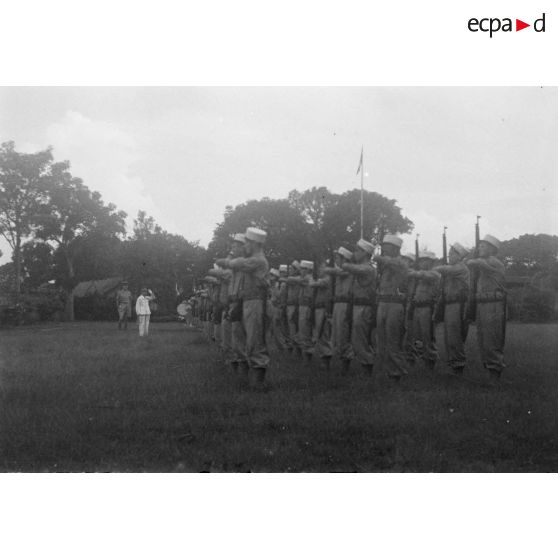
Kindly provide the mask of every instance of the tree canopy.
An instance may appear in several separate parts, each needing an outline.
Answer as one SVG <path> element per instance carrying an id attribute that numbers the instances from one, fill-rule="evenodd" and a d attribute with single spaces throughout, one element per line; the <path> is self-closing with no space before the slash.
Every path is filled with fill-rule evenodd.
<path id="1" fill-rule="evenodd" d="M 223 221 L 216 227 L 209 251 L 214 255 L 224 255 L 234 233 L 243 232 L 248 226 L 254 226 L 264 229 L 268 234 L 266 245 L 266 253 L 272 265 L 289 262 L 294 259 L 307 258 L 324 258 L 330 256 L 334 249 L 342 245 L 350 247 L 360 239 L 360 190 L 353 190 L 340 194 L 334 194 L 324 187 L 315 187 L 304 191 L 292 190 L 286 199 L 275 200 L 267 198 L 250 201 L 235 207 L 227 206 Z M 402 214 L 395 201 L 374 192 L 364 192 L 364 238 L 377 241 L 386 233 L 406 233 L 413 229 L 413 223 Z"/>
<path id="2" fill-rule="evenodd" d="M 554 236 L 545 234 L 525 234 L 518 237 L 502 242 L 500 253 L 508 268 L 512 273 L 531 275 L 540 272 L 549 272 L 556 269 L 558 262 L 558 236 Z"/>

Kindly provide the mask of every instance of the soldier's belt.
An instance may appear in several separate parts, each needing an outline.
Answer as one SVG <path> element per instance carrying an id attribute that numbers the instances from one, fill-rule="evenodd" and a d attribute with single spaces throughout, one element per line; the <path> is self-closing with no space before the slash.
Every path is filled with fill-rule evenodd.
<path id="1" fill-rule="evenodd" d="M 477 303 L 481 303 L 500 302 L 505 299 L 505 293 L 498 291 L 488 293 L 477 293 L 475 299 Z"/>
<path id="2" fill-rule="evenodd" d="M 240 300 L 241 300 L 239 296 L 237 295 L 229 295 L 228 298 L 228 302 L 230 303 L 234 303 L 239 301 Z"/>
<path id="3" fill-rule="evenodd" d="M 351 301 L 351 297 L 347 296 L 343 296 L 339 295 L 340 296 L 335 296 L 333 300 L 335 304 L 336 303 L 350 303 Z"/>
<path id="4" fill-rule="evenodd" d="M 405 295 L 391 294 L 380 294 L 378 295 L 377 296 L 377 301 L 379 302 L 404 304 L 406 302 L 406 298 Z"/>
<path id="5" fill-rule="evenodd" d="M 314 304 L 314 308 L 317 309 L 321 309 L 326 308 L 326 302 L 317 302 Z"/>
<path id="6" fill-rule="evenodd" d="M 413 301 L 413 304 L 415 308 L 433 307 L 435 305 L 435 301 L 433 300 L 429 301 Z"/>
<path id="7" fill-rule="evenodd" d="M 376 301 L 372 298 L 368 298 L 356 297 L 353 300 L 353 305 L 358 306 L 374 306 L 375 302 Z"/>
<path id="8" fill-rule="evenodd" d="M 468 298 L 466 294 L 462 296 L 454 297 L 448 297 L 444 298 L 444 302 L 446 305 L 450 304 L 459 303 L 463 303 L 467 302 Z"/>
<path id="9" fill-rule="evenodd" d="M 298 305 L 301 306 L 308 306 L 312 305 L 312 298 L 310 297 L 302 297 L 304 298 L 300 298 L 299 301 Z"/>

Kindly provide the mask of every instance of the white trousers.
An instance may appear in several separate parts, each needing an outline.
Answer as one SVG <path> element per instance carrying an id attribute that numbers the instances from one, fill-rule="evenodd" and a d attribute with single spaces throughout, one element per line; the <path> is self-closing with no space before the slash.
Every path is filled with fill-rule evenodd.
<path id="1" fill-rule="evenodd" d="M 148 334 L 149 328 L 150 316 L 151 315 L 148 314 L 144 315 L 138 315 L 139 334 L 140 338 L 142 336 L 147 336 Z"/>

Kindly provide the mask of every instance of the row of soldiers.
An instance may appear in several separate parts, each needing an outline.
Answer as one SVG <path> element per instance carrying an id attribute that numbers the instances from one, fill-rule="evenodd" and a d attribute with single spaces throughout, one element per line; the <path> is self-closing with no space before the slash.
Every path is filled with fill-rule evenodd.
<path id="1" fill-rule="evenodd" d="M 264 388 L 269 359 L 269 344 L 307 360 L 318 359 L 322 368 L 330 370 L 332 358 L 337 358 L 345 374 L 356 360 L 368 374 L 377 369 L 396 381 L 408 373 L 409 365 L 419 361 L 432 369 L 439 358 L 434 331 L 437 322 L 443 322 L 444 341 L 448 364 L 453 374 L 462 375 L 466 364 L 465 342 L 472 309 L 476 310 L 479 346 L 483 364 L 494 379 L 499 379 L 504 366 L 503 357 L 506 312 L 505 303 L 504 266 L 496 256 L 500 242 L 489 234 L 480 242 L 477 251 L 471 252 L 456 242 L 450 247 L 448 264 L 441 264 L 433 252 L 423 251 L 416 254 L 401 254 L 402 240 L 398 235 L 384 235 L 380 248 L 363 239 L 359 240 L 352 251 L 342 246 L 337 250 L 332 261 L 320 265 L 310 260 L 295 261 L 271 270 L 264 254 L 265 231 L 249 227 L 246 232 L 234 235 L 228 258 L 218 259 L 204 280 L 204 287 L 191 301 L 195 318 L 201 321 L 208 338 L 214 339 L 222 348 L 228 363 L 236 370 L 241 369 L 254 388 Z"/>

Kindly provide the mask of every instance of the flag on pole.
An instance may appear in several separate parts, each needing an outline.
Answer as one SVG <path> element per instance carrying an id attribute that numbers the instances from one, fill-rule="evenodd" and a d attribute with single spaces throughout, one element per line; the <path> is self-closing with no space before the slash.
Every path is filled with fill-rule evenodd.
<path id="1" fill-rule="evenodd" d="M 358 168 L 356 174 L 357 176 L 361 171 L 363 163 L 363 148 L 362 146 L 361 153 L 361 154 Z"/>

